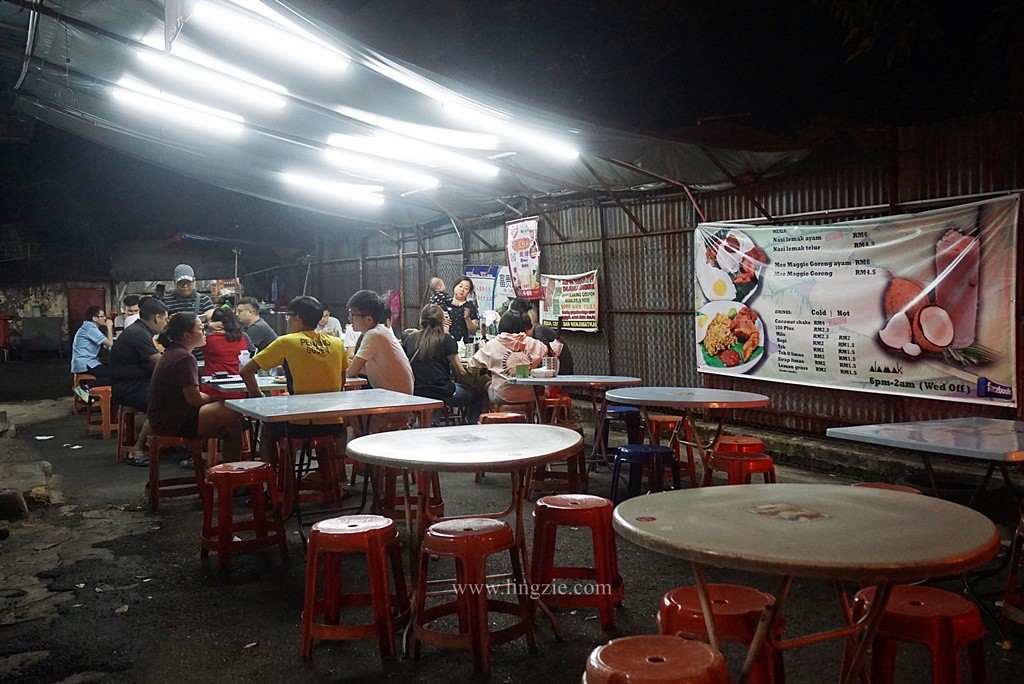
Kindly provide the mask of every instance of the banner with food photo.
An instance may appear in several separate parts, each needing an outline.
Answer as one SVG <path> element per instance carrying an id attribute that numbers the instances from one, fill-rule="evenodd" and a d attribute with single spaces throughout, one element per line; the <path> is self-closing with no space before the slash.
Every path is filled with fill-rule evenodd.
<path id="1" fill-rule="evenodd" d="M 539 278 L 540 247 L 537 239 L 538 233 L 538 217 L 530 217 L 506 222 L 506 253 L 511 277 L 517 296 L 527 299 L 540 299 L 542 295 Z"/>
<path id="2" fill-rule="evenodd" d="M 597 269 L 586 273 L 571 275 L 541 275 L 540 279 L 543 295 L 540 305 L 540 319 L 542 324 L 557 328 L 560 317 L 562 329 L 586 332 L 596 332 L 598 328 L 598 292 Z"/>
<path id="3" fill-rule="evenodd" d="M 1015 275 L 1019 195 L 1015 194 L 934 211 L 817 226 L 702 223 L 695 232 L 696 319 L 697 361 L 700 373 L 743 374 L 765 380 L 868 392 L 1016 406 Z"/>

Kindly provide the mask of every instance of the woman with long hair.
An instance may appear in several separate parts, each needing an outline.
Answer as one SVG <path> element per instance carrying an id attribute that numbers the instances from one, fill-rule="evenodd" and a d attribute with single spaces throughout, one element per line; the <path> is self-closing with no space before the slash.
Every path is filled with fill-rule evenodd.
<path id="1" fill-rule="evenodd" d="M 416 395 L 443 400 L 447 406 L 466 407 L 466 419 L 469 424 L 475 424 L 481 412 L 482 396 L 469 386 L 458 381 L 467 374 L 459 357 L 457 344 L 454 338 L 444 330 L 444 311 L 438 305 L 429 305 L 420 310 L 420 328 L 405 339 L 404 347 L 414 374 L 414 391 Z"/>
<path id="2" fill-rule="evenodd" d="M 452 299 L 446 310 L 450 318 L 450 334 L 456 340 L 461 340 L 465 342 L 471 342 L 474 334 L 480 329 L 479 322 L 479 314 L 476 301 L 469 298 L 476 291 L 473 282 L 469 277 L 462 277 L 456 281 L 452 289 Z"/>
<path id="3" fill-rule="evenodd" d="M 225 460 L 236 461 L 240 455 L 241 438 L 240 415 L 220 401 L 200 391 L 197 361 L 192 354 L 193 349 L 203 346 L 206 340 L 201 320 L 192 312 L 180 312 L 172 316 L 166 330 L 166 335 L 169 345 L 155 366 L 149 388 L 147 416 L 153 433 L 159 435 L 202 439 L 217 437 L 224 440 L 223 452 Z"/>
<path id="4" fill-rule="evenodd" d="M 234 375 L 238 373 L 239 355 L 243 350 L 252 354 L 256 353 L 252 343 L 244 332 L 236 315 L 227 304 L 215 309 L 211 316 L 204 354 L 206 376 L 221 371 Z"/>

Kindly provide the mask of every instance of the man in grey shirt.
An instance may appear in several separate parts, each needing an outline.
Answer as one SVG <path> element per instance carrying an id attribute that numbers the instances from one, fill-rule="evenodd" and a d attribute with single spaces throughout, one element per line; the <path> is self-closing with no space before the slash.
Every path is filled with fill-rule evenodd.
<path id="1" fill-rule="evenodd" d="M 260 317 L 260 310 L 259 303 L 254 297 L 243 297 L 236 306 L 236 315 L 244 327 L 244 331 L 248 336 L 257 350 L 263 350 L 273 341 L 277 338 L 277 334 L 266 321 Z"/>

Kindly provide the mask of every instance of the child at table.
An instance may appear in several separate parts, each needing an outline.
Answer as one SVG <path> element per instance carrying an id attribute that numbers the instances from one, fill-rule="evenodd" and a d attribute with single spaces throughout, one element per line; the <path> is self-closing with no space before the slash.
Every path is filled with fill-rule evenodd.
<path id="1" fill-rule="evenodd" d="M 491 373 L 491 382 L 488 388 L 488 399 L 493 404 L 532 404 L 535 390 L 531 387 L 511 384 L 507 381 L 516 375 L 516 366 L 524 364 L 536 369 L 541 363 L 541 359 L 547 354 L 547 347 L 541 342 L 528 336 L 527 332 L 532 326 L 530 318 L 522 312 L 515 310 L 509 310 L 499 319 L 498 336 L 490 339 L 469 359 L 469 370 L 485 369 Z"/>

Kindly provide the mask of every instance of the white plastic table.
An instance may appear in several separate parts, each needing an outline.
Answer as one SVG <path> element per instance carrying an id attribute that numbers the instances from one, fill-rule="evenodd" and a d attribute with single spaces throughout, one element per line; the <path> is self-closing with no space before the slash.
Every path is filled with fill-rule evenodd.
<path id="1" fill-rule="evenodd" d="M 244 382 L 239 375 L 230 375 L 225 378 L 215 378 L 211 376 L 201 376 L 202 384 L 210 386 L 224 392 L 245 392 L 247 389 Z M 283 376 L 272 376 L 256 375 L 257 386 L 263 391 L 285 391 L 287 387 Z M 346 378 L 344 384 L 344 390 L 359 389 L 366 386 L 369 382 L 364 378 Z"/>
<path id="2" fill-rule="evenodd" d="M 614 529 L 626 539 L 655 552 L 692 561 L 711 644 L 717 647 L 707 595 L 705 567 L 710 566 L 774 574 L 782 577 L 774 605 L 768 605 L 749 650 L 740 682 L 746 682 L 753 662 L 766 637 L 775 648 L 786 649 L 832 638 L 853 637 L 858 646 L 841 681 L 852 681 L 857 676 L 893 584 L 966 571 L 981 566 L 996 556 L 1001 541 L 994 524 L 981 514 L 963 506 L 938 499 L 885 490 L 821 484 L 765 484 L 679 490 L 632 498 L 618 505 L 613 516 Z M 821 578 L 836 583 L 842 614 L 849 616 L 848 598 L 838 582 L 851 581 L 877 584 L 877 594 L 870 611 L 859 622 L 816 634 L 777 640 L 775 626 L 782 613 L 795 577 Z"/>
<path id="3" fill-rule="evenodd" d="M 711 440 L 702 440 L 696 424 L 696 411 L 706 409 L 724 409 L 757 408 L 766 406 L 770 403 L 767 396 L 754 393 L 704 388 L 676 387 L 639 387 L 613 390 L 606 393 L 606 399 L 617 403 L 640 406 L 647 421 L 649 407 L 662 407 L 682 410 L 684 415 L 677 428 L 676 438 L 686 446 L 692 463 L 692 448 L 696 448 L 706 470 L 711 453 L 721 438 L 726 424 L 726 415 L 721 415 L 715 435 Z"/>

